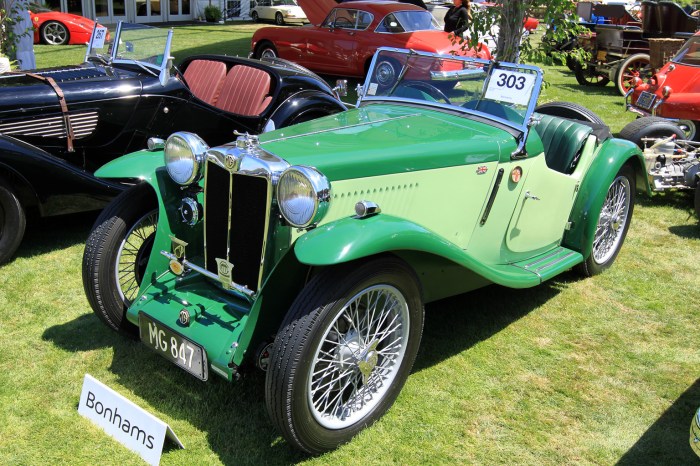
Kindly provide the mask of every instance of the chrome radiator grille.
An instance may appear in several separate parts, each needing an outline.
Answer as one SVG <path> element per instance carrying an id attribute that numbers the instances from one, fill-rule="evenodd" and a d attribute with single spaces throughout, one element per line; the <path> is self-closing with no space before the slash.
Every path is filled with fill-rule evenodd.
<path id="1" fill-rule="evenodd" d="M 265 252 L 271 196 L 271 188 L 269 180 L 265 177 L 253 176 L 229 171 L 212 162 L 207 162 L 204 203 L 205 268 L 212 273 L 217 274 L 216 258 L 226 258 L 233 266 L 231 275 L 234 282 L 256 292 L 259 288 L 262 275 L 262 264 Z"/>

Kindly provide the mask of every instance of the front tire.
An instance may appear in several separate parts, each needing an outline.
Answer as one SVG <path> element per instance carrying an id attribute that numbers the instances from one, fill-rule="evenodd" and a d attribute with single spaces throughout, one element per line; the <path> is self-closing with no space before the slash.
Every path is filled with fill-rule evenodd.
<path id="1" fill-rule="evenodd" d="M 279 26 L 283 26 L 285 23 L 282 13 L 278 12 L 275 15 L 275 24 Z"/>
<path id="2" fill-rule="evenodd" d="M 55 21 L 48 21 L 41 27 L 41 37 L 44 43 L 51 45 L 63 45 L 68 43 L 70 38 L 69 32 L 66 26 L 59 22 Z"/>
<path id="3" fill-rule="evenodd" d="M 0 179 L 0 265 L 6 262 L 13 256 L 20 244 L 24 234 L 26 226 L 26 217 L 25 212 L 21 203 L 13 190 L 1 183 Z"/>
<path id="4" fill-rule="evenodd" d="M 590 255 L 580 266 L 579 271 L 586 276 L 591 276 L 599 274 L 611 266 L 620 251 L 630 225 L 634 207 L 635 183 L 635 172 L 629 165 L 623 165 L 608 189 L 606 197 L 598 217 L 597 226 L 592 242 L 592 250 Z"/>
<path id="5" fill-rule="evenodd" d="M 643 80 L 651 77 L 652 73 L 650 66 L 650 57 L 646 54 L 634 54 L 624 60 L 615 73 L 615 82 L 619 91 L 623 96 L 633 87 L 634 79 L 638 77 Z"/>
<path id="6" fill-rule="evenodd" d="M 137 335 L 138 329 L 125 318 L 126 311 L 138 293 L 152 248 L 158 219 L 157 200 L 151 187 L 144 183 L 128 189 L 115 198 L 99 216 L 87 240 L 83 260 L 83 284 L 88 301 L 96 315 L 109 327 L 116 331 L 133 336 Z"/>
<path id="7" fill-rule="evenodd" d="M 409 374 L 419 347 L 423 323 L 423 308 L 418 280 L 410 267 L 399 259 L 386 257 L 359 264 L 347 264 L 323 270 L 310 281 L 295 300 L 277 334 L 273 347 L 266 379 L 266 402 L 269 415 L 287 441 L 306 452 L 317 454 L 334 449 L 380 418 L 394 402 Z"/>
<path id="8" fill-rule="evenodd" d="M 255 23 L 259 22 L 259 16 L 257 12 L 256 11 L 252 11 L 254 12 L 251 12 L 251 18 L 254 23 Z"/>
<path id="9" fill-rule="evenodd" d="M 582 63 L 577 62 L 574 67 L 574 72 L 577 82 L 582 85 L 591 86 L 605 86 L 610 80 L 608 76 L 603 73 L 598 72 L 594 64 Z"/>

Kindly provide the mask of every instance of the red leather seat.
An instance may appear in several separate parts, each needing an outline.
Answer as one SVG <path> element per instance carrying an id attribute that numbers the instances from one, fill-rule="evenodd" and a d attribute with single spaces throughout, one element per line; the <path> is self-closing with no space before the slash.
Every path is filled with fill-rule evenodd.
<path id="1" fill-rule="evenodd" d="M 261 114 L 269 104 L 272 98 L 269 94 L 271 80 L 269 74 L 263 70 L 244 65 L 234 65 L 226 76 L 219 98 L 215 105 L 219 108 L 229 112 L 247 116 L 256 116 Z"/>
<path id="2" fill-rule="evenodd" d="M 187 67 L 184 73 L 185 79 L 190 89 L 195 96 L 201 100 L 211 105 L 216 105 L 226 74 L 226 67 L 225 63 L 211 60 L 193 60 Z"/>

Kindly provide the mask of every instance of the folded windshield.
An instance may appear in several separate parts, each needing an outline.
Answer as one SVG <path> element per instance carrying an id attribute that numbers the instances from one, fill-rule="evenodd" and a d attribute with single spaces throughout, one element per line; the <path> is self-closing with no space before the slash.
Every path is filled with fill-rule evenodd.
<path id="1" fill-rule="evenodd" d="M 385 100 L 419 103 L 466 113 L 475 113 L 495 119 L 517 128 L 526 126 L 536 104 L 542 80 L 541 70 L 535 67 L 455 56 L 448 56 L 398 49 L 383 48 L 377 52 L 360 96 L 360 101 Z"/>

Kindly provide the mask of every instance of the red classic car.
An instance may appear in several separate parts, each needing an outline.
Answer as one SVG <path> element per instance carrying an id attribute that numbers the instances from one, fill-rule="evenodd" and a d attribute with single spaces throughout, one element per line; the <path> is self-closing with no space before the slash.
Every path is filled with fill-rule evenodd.
<path id="1" fill-rule="evenodd" d="M 440 29 L 432 15 L 427 11 L 414 5 L 392 1 L 354 1 L 338 4 L 333 0 L 298 0 L 311 24 L 300 28 L 267 27 L 256 30 L 252 40 L 251 53 L 256 57 L 279 57 L 292 61 L 319 73 L 352 77 L 364 77 L 377 47 L 394 47 L 446 54 L 453 53 L 487 59 L 492 58 L 487 46 L 480 44 L 477 49 L 461 50 L 460 45 L 454 43 L 454 37 Z"/>
<path id="2" fill-rule="evenodd" d="M 684 132 L 681 136 L 690 140 L 700 140 L 700 31 L 688 40 L 675 56 L 646 82 L 637 79 L 635 88 L 628 96 L 628 109 L 642 116 L 650 116 L 661 117 L 675 122 Z M 658 119 L 632 122 L 623 131 L 638 138 L 664 135 L 668 131 L 661 131 L 662 122 Z M 656 130 L 660 131 L 657 135 Z"/>
<path id="3" fill-rule="evenodd" d="M 94 21 L 84 17 L 72 14 L 53 11 L 45 7 L 30 2 L 29 7 L 30 16 L 34 27 L 34 44 L 43 43 L 51 45 L 59 45 L 72 44 L 83 45 L 88 42 L 94 27 Z M 109 41 L 109 32 L 105 40 Z"/>

